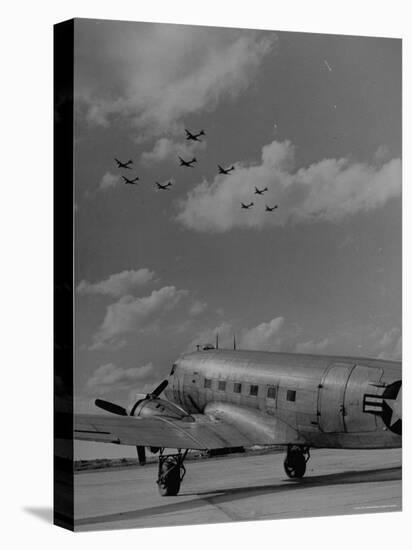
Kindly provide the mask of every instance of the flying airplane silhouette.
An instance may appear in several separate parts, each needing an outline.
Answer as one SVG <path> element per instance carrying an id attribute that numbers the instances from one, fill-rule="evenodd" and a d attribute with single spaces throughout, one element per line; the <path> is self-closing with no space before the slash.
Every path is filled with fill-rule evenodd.
<path id="1" fill-rule="evenodd" d="M 134 161 L 130 160 L 126 161 L 128 162 L 122 162 L 116 158 L 114 160 L 116 161 L 118 169 L 119 168 L 131 169 L 129 165 L 134 163 L 132 162 Z"/>
<path id="2" fill-rule="evenodd" d="M 400 362 L 359 357 L 316 355 L 221 349 L 205 346 L 203 350 L 181 355 L 174 363 L 168 378 L 164 380 L 150 393 L 127 408 L 109 401 L 97 399 L 95 405 L 112 415 L 76 414 L 74 418 L 74 438 L 84 440 L 137 446 L 139 462 L 145 464 L 145 447 L 160 454 L 157 484 L 160 496 L 177 495 L 185 472 L 183 464 L 189 449 L 210 450 L 258 445 L 284 445 L 286 452 L 284 467 L 286 475 L 290 478 L 298 479 L 304 476 L 311 448 L 352 449 L 371 449 L 400 448 L 402 444 L 402 371 Z"/>
<path id="3" fill-rule="evenodd" d="M 163 185 L 157 182 L 156 183 L 157 189 L 160 190 L 168 190 L 168 188 L 172 186 L 172 181 L 171 183 L 170 181 Z"/>
<path id="4" fill-rule="evenodd" d="M 217 173 L 222 174 L 229 175 L 231 171 L 232 171 L 236 168 L 233 166 L 229 167 L 231 168 L 226 169 L 219 165 L 218 166 L 219 172 Z"/>
<path id="5" fill-rule="evenodd" d="M 268 191 L 268 188 L 266 187 L 262 189 L 257 189 L 259 188 L 255 187 L 255 191 L 254 194 L 263 195 L 264 193 L 264 192 Z"/>
<path id="6" fill-rule="evenodd" d="M 185 161 L 182 157 L 178 156 L 178 157 L 180 161 L 180 166 L 191 167 L 193 167 L 193 164 L 197 162 L 197 160 L 194 156 L 193 159 L 189 161 Z"/>
<path id="7" fill-rule="evenodd" d="M 248 205 L 242 202 L 241 203 L 241 208 L 244 209 L 248 209 L 250 208 L 255 204 L 252 202 L 249 204 Z"/>
<path id="8" fill-rule="evenodd" d="M 196 134 L 192 134 L 189 130 L 185 129 L 186 135 L 186 140 L 198 141 L 198 142 L 202 141 L 198 138 L 201 136 L 204 136 L 205 134 L 204 130 L 200 130 L 200 132 Z"/>
<path id="9" fill-rule="evenodd" d="M 265 205 L 265 211 L 270 212 L 271 212 L 278 208 L 278 205 L 274 205 L 273 207 L 269 207 L 268 205 Z"/>
<path id="10" fill-rule="evenodd" d="M 123 179 L 125 184 L 136 184 L 139 179 L 140 178 L 136 176 L 134 179 L 128 179 L 127 177 L 123 176 L 122 177 Z"/>

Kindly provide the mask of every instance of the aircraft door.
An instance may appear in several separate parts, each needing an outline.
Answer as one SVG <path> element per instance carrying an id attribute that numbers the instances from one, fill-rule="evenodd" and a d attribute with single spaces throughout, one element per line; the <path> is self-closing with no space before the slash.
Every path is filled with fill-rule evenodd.
<path id="1" fill-rule="evenodd" d="M 348 363 L 334 363 L 327 370 L 320 385 L 318 396 L 318 410 L 319 426 L 322 431 L 326 433 L 337 433 L 345 431 L 345 415 L 344 402 L 346 385 L 349 377 L 355 365 Z"/>
<path id="2" fill-rule="evenodd" d="M 383 369 L 379 368 L 357 365 L 352 371 L 347 384 L 344 403 L 345 409 L 345 418 L 346 430 L 349 432 L 359 432 L 372 431 L 376 430 L 377 425 L 376 420 L 376 415 L 364 411 L 364 400 L 365 396 L 371 398 L 373 403 L 373 396 L 382 394 L 382 389 L 378 386 L 383 373 Z"/>

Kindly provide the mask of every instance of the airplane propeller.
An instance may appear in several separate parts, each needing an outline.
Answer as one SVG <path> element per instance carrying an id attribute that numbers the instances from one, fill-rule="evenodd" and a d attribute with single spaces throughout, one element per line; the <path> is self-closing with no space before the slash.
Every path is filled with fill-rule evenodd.
<path id="1" fill-rule="evenodd" d="M 126 409 L 123 407 L 114 403 L 100 399 L 95 399 L 95 405 L 100 408 L 110 413 L 122 416 L 127 416 L 129 415 Z M 165 379 L 150 393 L 146 395 L 145 399 L 150 399 L 158 397 L 168 385 L 168 380 Z M 146 462 L 146 454 L 144 446 L 136 446 L 138 456 L 139 464 L 143 466 Z"/>

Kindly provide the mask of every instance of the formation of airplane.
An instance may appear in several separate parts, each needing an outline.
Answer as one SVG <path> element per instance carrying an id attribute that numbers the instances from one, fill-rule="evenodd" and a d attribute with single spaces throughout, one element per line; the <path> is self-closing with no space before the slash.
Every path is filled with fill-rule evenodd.
<path id="1" fill-rule="evenodd" d="M 178 156 L 178 157 L 180 161 L 180 166 L 189 167 L 193 167 L 193 164 L 197 162 L 197 160 L 194 156 L 191 160 L 187 161 L 185 161 L 182 157 Z"/>
<path id="2" fill-rule="evenodd" d="M 114 160 L 116 161 L 117 165 L 118 168 L 129 169 L 131 169 L 130 164 L 133 164 L 133 161 L 131 160 L 125 161 L 127 162 L 122 162 L 116 158 Z"/>
<path id="3" fill-rule="evenodd" d="M 269 207 L 268 205 L 265 205 L 265 211 L 270 212 L 271 212 L 278 208 L 278 205 L 274 205 L 273 207 Z"/>
<path id="4" fill-rule="evenodd" d="M 241 203 L 241 208 L 243 209 L 247 209 L 251 208 L 254 204 L 253 202 L 248 203 L 250 204 L 246 204 L 242 202 Z"/>
<path id="5" fill-rule="evenodd" d="M 196 352 L 185 354 L 176 360 L 167 379 L 163 380 L 153 391 L 127 408 L 111 402 L 98 399 L 94 404 L 112 415 L 75 415 L 74 437 L 77 439 L 136 446 L 140 464 L 146 461 L 146 448 L 159 455 L 157 483 L 160 496 L 178 495 L 185 472 L 184 461 L 188 450 L 208 450 L 271 445 L 282 445 L 285 449 L 284 469 L 288 477 L 298 479 L 304 476 L 311 449 L 322 448 L 347 449 L 376 449 L 402 447 L 402 379 L 400 362 L 360 357 L 347 357 L 216 349 L 209 344 Z M 164 449 L 177 449 L 174 453 Z"/>
<path id="6" fill-rule="evenodd" d="M 186 140 L 198 141 L 198 142 L 202 141 L 198 138 L 201 136 L 204 136 L 205 134 L 204 130 L 200 130 L 197 134 L 192 134 L 189 130 L 185 129 L 186 135 Z"/>
<path id="7" fill-rule="evenodd" d="M 236 168 L 233 166 L 229 167 L 231 168 L 226 169 L 219 165 L 218 166 L 218 173 L 220 174 L 229 175 L 231 171 L 232 171 Z"/>
<path id="8" fill-rule="evenodd" d="M 268 192 L 268 187 L 266 187 L 262 189 L 260 189 L 255 186 L 255 190 L 254 194 L 263 195 L 267 190 Z"/>
<path id="9" fill-rule="evenodd" d="M 125 184 L 136 184 L 139 179 L 140 178 L 136 176 L 134 179 L 129 179 L 126 177 L 122 175 L 122 177 L 124 181 Z"/>
<path id="10" fill-rule="evenodd" d="M 157 182 L 156 183 L 157 189 L 160 190 L 168 190 L 172 185 L 172 181 L 171 183 L 170 181 L 163 185 Z"/>

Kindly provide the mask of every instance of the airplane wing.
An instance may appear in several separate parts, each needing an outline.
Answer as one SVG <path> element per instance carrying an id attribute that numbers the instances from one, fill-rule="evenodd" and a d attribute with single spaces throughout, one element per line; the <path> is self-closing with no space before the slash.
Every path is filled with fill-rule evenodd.
<path id="1" fill-rule="evenodd" d="M 146 446 L 183 449 L 215 449 L 242 446 L 249 447 L 256 444 L 275 444 L 306 443 L 296 430 L 276 418 L 270 418 L 269 422 L 261 413 L 232 406 L 226 408 L 221 403 L 217 408 L 212 405 L 208 407 L 208 414 L 192 414 L 192 421 L 174 419 L 160 416 L 144 418 L 109 415 L 75 415 L 74 434 L 75 439 L 113 443 L 136 446 Z"/>

